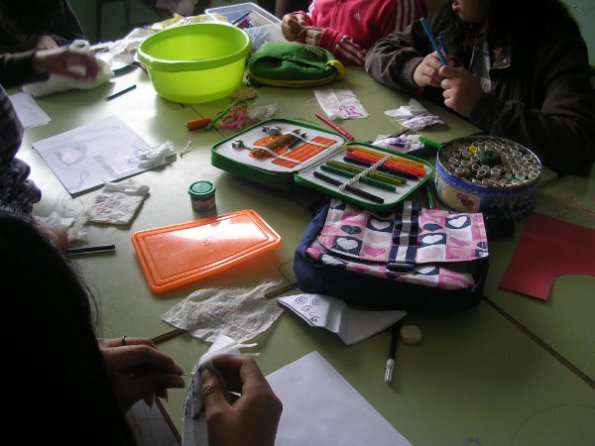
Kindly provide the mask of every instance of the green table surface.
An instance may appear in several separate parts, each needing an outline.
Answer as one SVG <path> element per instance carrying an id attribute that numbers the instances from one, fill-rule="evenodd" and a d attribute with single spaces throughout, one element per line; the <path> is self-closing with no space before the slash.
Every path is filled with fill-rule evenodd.
<path id="1" fill-rule="evenodd" d="M 500 239 L 490 243 L 490 270 L 485 292 L 490 301 L 509 316 L 513 322 L 529 332 L 537 341 L 546 344 L 557 357 L 569 367 L 584 375 L 584 379 L 592 385 L 595 381 L 595 325 L 592 318 L 595 313 L 595 277 L 584 275 L 566 275 L 557 277 L 546 302 L 498 288 L 499 284 L 523 230 L 525 221 L 517 222 L 514 237 Z M 593 172 L 588 179 L 570 176 L 540 187 L 537 193 L 535 212 L 554 217 L 584 227 L 595 229 L 595 176 Z M 595 263 L 595 252 L 592 259 Z"/>
<path id="2" fill-rule="evenodd" d="M 593 277 L 568 276 L 558 279 L 547 302 L 540 302 L 498 289 L 498 284 L 512 254 L 524 222 L 518 222 L 515 237 L 490 242 L 490 272 L 485 292 L 487 299 L 471 310 L 441 315 L 410 315 L 410 321 L 420 326 L 426 339 L 418 346 L 399 346 L 395 381 L 389 386 L 382 382 L 389 339 L 384 332 L 348 348 L 334 334 L 310 328 L 288 312 L 270 329 L 257 337 L 260 365 L 267 374 L 315 349 L 319 351 L 380 413 L 415 445 L 592 444 L 595 434 L 594 350 L 595 330 L 590 318 L 595 308 L 595 281 Z M 308 207 L 319 195 L 303 188 L 285 192 L 262 187 L 210 166 L 210 148 L 233 131 L 187 131 L 183 122 L 201 116 L 214 116 L 228 105 L 228 99 L 190 106 L 172 103 L 157 96 L 146 74 L 139 69 L 92 90 L 77 90 L 37 99 L 38 104 L 53 118 L 50 124 L 27 131 L 19 157 L 32 165 L 32 178 L 42 189 L 45 196 L 34 212 L 46 216 L 53 210 L 67 216 L 79 216 L 93 204 L 97 190 L 72 199 L 32 146 L 33 142 L 115 114 L 153 146 L 170 139 L 180 154 L 189 141 L 194 149 L 167 166 L 137 175 L 132 180 L 150 186 L 150 195 L 129 227 L 86 225 L 88 245 L 116 243 L 117 253 L 80 257 L 74 261 L 97 297 L 102 314 L 101 337 L 138 336 L 153 338 L 173 330 L 159 316 L 197 288 L 250 285 L 266 279 L 284 278 L 290 282 L 293 252 L 312 216 Z M 200 217 L 192 211 L 187 186 L 200 178 L 215 182 L 218 214 L 248 209 L 256 210 L 283 238 L 283 244 L 272 252 L 198 283 L 159 296 L 150 292 L 129 239 L 134 232 L 193 220 Z M 402 129 L 382 112 L 406 104 L 410 99 L 375 82 L 361 69 L 349 69 L 346 79 L 319 88 L 352 88 L 371 116 L 367 119 L 345 121 L 340 124 L 361 142 Z M 287 89 L 260 87 L 255 104 L 278 104 L 275 117 L 300 120 L 325 128 L 313 115 L 320 109 L 311 89 Z M 569 195 L 593 209 L 593 174 L 590 179 L 564 178 L 540 187 L 536 210 L 551 209 L 551 202 L 566 202 Z M 188 371 L 208 348 L 208 344 L 183 334 L 158 345 Z M 428 108 L 439 112 L 448 125 L 425 130 L 419 133 L 441 142 L 477 132 L 476 127 L 426 102 Z M 176 427 L 181 430 L 183 390 L 172 390 L 165 406 Z M 134 83 L 137 89 L 107 102 L 103 98 Z"/>

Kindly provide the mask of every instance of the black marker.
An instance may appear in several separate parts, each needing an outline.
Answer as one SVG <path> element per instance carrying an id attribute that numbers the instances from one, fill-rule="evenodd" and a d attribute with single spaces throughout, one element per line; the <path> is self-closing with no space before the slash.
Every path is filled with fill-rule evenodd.
<path id="1" fill-rule="evenodd" d="M 114 244 L 110 245 L 106 245 L 94 246 L 72 249 L 67 249 L 65 253 L 67 256 L 82 255 L 100 253 L 111 252 L 115 252 L 116 248 Z"/>

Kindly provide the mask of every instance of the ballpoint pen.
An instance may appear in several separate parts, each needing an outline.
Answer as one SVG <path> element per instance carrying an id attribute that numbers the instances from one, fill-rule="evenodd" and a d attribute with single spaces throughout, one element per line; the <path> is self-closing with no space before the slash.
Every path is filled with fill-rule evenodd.
<path id="1" fill-rule="evenodd" d="M 385 383 L 390 384 L 392 381 L 394 371 L 395 363 L 395 358 L 400 326 L 400 320 L 394 324 L 391 335 L 391 339 L 389 349 L 388 357 L 386 365 L 385 378 Z"/>

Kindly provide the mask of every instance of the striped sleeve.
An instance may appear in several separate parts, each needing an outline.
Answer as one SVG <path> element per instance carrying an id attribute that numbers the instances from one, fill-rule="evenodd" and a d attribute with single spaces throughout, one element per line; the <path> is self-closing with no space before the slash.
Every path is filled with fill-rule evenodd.
<path id="1" fill-rule="evenodd" d="M 339 60 L 345 64 L 352 65 L 364 66 L 366 51 L 362 48 L 347 35 L 343 35 L 343 36 L 336 46 L 333 52 L 337 56 Z"/>

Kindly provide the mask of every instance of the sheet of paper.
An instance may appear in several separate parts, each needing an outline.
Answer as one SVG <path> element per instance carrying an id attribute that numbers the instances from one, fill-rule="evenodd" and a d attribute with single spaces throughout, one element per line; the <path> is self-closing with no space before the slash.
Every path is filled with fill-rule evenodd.
<path id="1" fill-rule="evenodd" d="M 106 183 L 122 179 L 142 172 L 149 169 L 138 165 L 143 163 L 143 156 L 152 150 L 148 144 L 128 127 L 118 117 L 112 116 L 74 129 L 34 143 L 33 146 L 39 153 L 70 194 L 74 196 L 99 187 Z M 162 164 L 169 162 L 165 160 Z"/>
<path id="2" fill-rule="evenodd" d="M 314 90 L 314 94 L 318 101 L 321 107 L 330 119 L 361 119 L 370 117 L 368 113 L 354 92 L 348 89 L 324 89 L 322 90 Z"/>
<path id="3" fill-rule="evenodd" d="M 378 311 L 356 310 L 348 307 L 342 300 L 330 296 L 303 293 L 295 295 L 278 298 L 277 302 L 291 310 L 307 322 L 310 326 L 325 328 L 339 336 L 346 345 L 352 345 L 388 328 L 407 314 L 405 311 Z"/>
<path id="4" fill-rule="evenodd" d="M 181 444 L 173 430 L 174 428 L 169 425 L 157 402 L 150 406 L 145 403 L 143 399 L 132 406 L 125 416 L 136 440 L 138 445 L 147 446 L 178 446 Z"/>
<path id="5" fill-rule="evenodd" d="M 519 293 L 542 300 L 546 300 L 556 277 L 566 274 L 585 274 L 595 276 L 595 230 L 575 225 L 564 221 L 540 214 L 535 213 L 530 216 L 524 229 L 508 267 L 500 282 L 500 288 Z"/>
<path id="6" fill-rule="evenodd" d="M 276 446 L 329 445 L 338 446 L 403 446 L 411 444 L 393 427 L 317 352 L 312 352 L 267 376 L 269 383 L 284 405 L 276 440 Z"/>
<path id="7" fill-rule="evenodd" d="M 51 121 L 50 117 L 41 109 L 37 103 L 29 93 L 20 92 L 10 95 L 9 97 L 18 117 L 25 129 L 29 129 L 47 124 Z"/>

